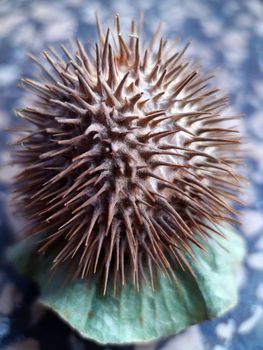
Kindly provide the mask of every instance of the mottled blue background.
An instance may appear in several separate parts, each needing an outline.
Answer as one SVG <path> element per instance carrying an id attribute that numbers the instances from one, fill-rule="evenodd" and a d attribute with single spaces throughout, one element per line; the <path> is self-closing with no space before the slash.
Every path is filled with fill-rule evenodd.
<path id="1" fill-rule="evenodd" d="M 192 38 L 190 54 L 201 60 L 207 70 L 218 66 L 217 79 L 218 85 L 230 94 L 234 112 L 244 112 L 245 116 L 242 121 L 241 130 L 247 142 L 247 170 L 250 182 L 249 188 L 244 198 L 249 205 L 242 209 L 243 226 L 240 231 L 246 238 L 248 251 L 244 266 L 239 276 L 240 292 L 240 302 L 236 308 L 220 319 L 195 326 L 178 336 L 138 349 L 193 350 L 257 350 L 263 349 L 263 190 L 263 11 L 263 2 L 259 0 L 191 0 L 181 1 L 164 0 L 102 1 L 68 0 L 62 1 L 0 0 L 0 130 L 13 126 L 15 119 L 13 109 L 23 104 L 21 92 L 16 86 L 19 77 L 30 75 L 33 69 L 32 64 L 26 57 L 26 52 L 38 52 L 50 43 L 57 44 L 72 37 L 91 38 L 95 35 L 94 20 L 94 11 L 99 9 L 103 22 L 110 19 L 113 13 L 117 12 L 121 14 L 122 22 L 127 23 L 131 16 L 137 16 L 142 9 L 145 13 L 145 27 L 146 35 L 152 32 L 160 20 L 166 21 L 166 32 L 169 37 L 180 36 L 184 42 Z M 55 349 L 91 349 L 100 348 L 80 338 L 53 315 L 32 303 L 38 292 L 35 286 L 19 278 L 1 257 L 0 286 L 0 349 L 50 350 Z M 1 130 L 0 145 L 0 205 L 0 253 L 3 258 L 3 249 L 12 241 L 13 232 L 18 231 L 15 215 L 11 216 L 7 198 L 7 192 L 15 169 L 5 165 L 9 158 L 6 147 L 7 135 Z"/>

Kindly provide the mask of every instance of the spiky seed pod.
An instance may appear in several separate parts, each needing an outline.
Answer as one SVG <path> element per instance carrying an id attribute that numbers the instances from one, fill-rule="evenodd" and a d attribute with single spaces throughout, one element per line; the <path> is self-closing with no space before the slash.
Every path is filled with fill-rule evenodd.
<path id="1" fill-rule="evenodd" d="M 176 279 L 176 269 L 191 269 L 184 255 L 194 256 L 194 246 L 204 250 L 202 239 L 221 233 L 217 225 L 223 222 L 236 222 L 232 215 L 237 215 L 228 202 L 238 200 L 236 194 L 240 187 L 239 176 L 235 174 L 233 167 L 240 139 L 235 127 L 229 127 L 229 122 L 237 117 L 225 115 L 224 111 L 228 98 L 218 93 L 218 89 L 209 86 L 208 81 L 212 76 L 203 74 L 198 66 L 183 60 L 188 44 L 180 51 L 175 51 L 175 42 L 160 38 L 160 26 L 148 43 L 143 43 L 140 31 L 133 20 L 131 33 L 126 40 L 122 33 L 119 16 L 115 16 L 115 30 L 109 28 L 105 32 L 98 20 L 99 42 L 86 49 L 79 39 L 71 51 L 61 44 L 61 54 L 50 46 L 48 51 L 43 51 L 43 60 L 32 57 L 42 73 L 38 80 L 23 79 L 21 84 L 35 96 L 31 106 L 18 110 L 17 114 L 34 126 L 17 143 L 14 161 L 23 167 L 15 180 L 16 204 L 19 212 L 28 219 L 27 235 L 33 235 L 46 230 L 47 237 L 40 248 L 40 252 L 58 251 L 52 266 L 56 267 L 68 263 L 71 278 L 87 278 L 95 272 L 103 277 L 105 294 L 110 275 L 117 289 L 118 281 L 125 285 L 128 271 L 137 289 L 141 280 L 149 278 L 154 289 L 155 272 L 160 270 Z"/>

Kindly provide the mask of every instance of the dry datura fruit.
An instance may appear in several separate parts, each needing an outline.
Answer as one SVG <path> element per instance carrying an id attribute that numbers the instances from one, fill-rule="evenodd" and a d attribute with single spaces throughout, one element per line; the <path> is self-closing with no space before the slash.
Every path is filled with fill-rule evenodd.
<path id="1" fill-rule="evenodd" d="M 110 280 L 117 290 L 119 283 L 125 285 L 128 278 L 132 279 L 134 287 L 138 290 L 144 281 L 155 288 L 156 274 L 160 271 L 177 281 L 177 270 L 187 270 L 194 274 L 188 258 L 195 259 L 196 249 L 205 251 L 204 241 L 222 234 L 219 226 L 225 222 L 236 223 L 235 212 L 230 203 L 238 200 L 237 195 L 240 188 L 240 179 L 235 170 L 238 157 L 240 138 L 234 121 L 238 117 L 226 114 L 227 98 L 208 83 L 212 76 L 204 74 L 199 66 L 184 58 L 188 44 L 178 51 L 176 42 L 160 38 L 160 26 L 148 43 L 142 39 L 141 24 L 131 23 L 131 31 L 126 35 L 122 32 L 120 18 L 116 15 L 113 29 L 104 30 L 98 21 L 99 42 L 87 46 L 77 39 L 70 50 L 62 45 L 59 53 L 52 47 L 42 53 L 42 59 L 31 57 L 40 69 L 40 74 L 36 80 L 22 79 L 22 84 L 34 97 L 30 105 L 17 111 L 18 116 L 27 120 L 32 126 L 17 143 L 14 159 L 22 167 L 15 181 L 16 205 L 18 210 L 28 221 L 25 235 L 35 235 L 45 230 L 47 236 L 41 243 L 39 252 L 54 253 L 53 268 L 66 265 L 71 280 L 82 278 L 87 279 L 95 273 L 99 276 L 105 293 Z"/>

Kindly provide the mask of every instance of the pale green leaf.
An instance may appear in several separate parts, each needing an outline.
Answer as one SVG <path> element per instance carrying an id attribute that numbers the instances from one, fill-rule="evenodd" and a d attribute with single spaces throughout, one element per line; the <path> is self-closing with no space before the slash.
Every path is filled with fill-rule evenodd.
<path id="1" fill-rule="evenodd" d="M 101 289 L 95 278 L 90 282 L 80 281 L 66 285 L 61 275 L 56 274 L 51 280 L 49 271 L 50 261 L 46 258 L 42 258 L 35 254 L 29 254 L 30 250 L 35 250 L 34 243 L 25 242 L 21 244 L 10 253 L 11 259 L 15 261 L 20 271 L 37 280 L 42 292 L 40 301 L 54 311 L 84 337 L 92 339 L 100 343 L 131 343 L 147 341 L 174 334 L 193 324 L 221 315 L 235 305 L 237 301 L 237 294 L 236 271 L 244 254 L 244 244 L 242 239 L 230 230 L 224 230 L 228 239 L 217 239 L 227 250 L 223 248 L 214 240 L 210 240 L 206 247 L 208 255 L 196 250 L 198 261 L 194 262 L 189 259 L 196 276 L 196 280 L 188 273 L 183 272 L 177 273 L 181 289 L 160 274 L 159 285 L 155 291 L 144 285 L 140 292 L 135 291 L 130 284 L 121 290 L 118 295 L 114 296 L 111 284 L 106 296 L 102 295 Z"/>

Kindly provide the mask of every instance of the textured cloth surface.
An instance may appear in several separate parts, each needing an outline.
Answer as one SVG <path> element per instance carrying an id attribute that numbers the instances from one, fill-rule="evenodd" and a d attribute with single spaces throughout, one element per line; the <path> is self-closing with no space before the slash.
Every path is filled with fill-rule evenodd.
<path id="1" fill-rule="evenodd" d="M 241 130 L 248 143 L 247 152 L 247 170 L 250 182 L 249 188 L 244 198 L 249 205 L 242 209 L 242 226 L 240 232 L 247 239 L 248 253 L 239 277 L 240 291 L 240 302 L 236 308 L 223 317 L 191 328 L 179 335 L 147 346 L 136 346 L 137 350 L 152 350 L 156 349 L 171 350 L 263 350 L 263 235 L 263 62 L 263 3 L 259 0 L 188 0 L 183 2 L 178 0 L 143 0 L 123 1 L 67 0 L 63 1 L 1 0 L 0 5 L 0 151 L 0 251 L 2 264 L 0 274 L 0 349 L 50 350 L 55 349 L 100 349 L 102 348 L 80 338 L 55 316 L 38 305 L 32 303 L 38 292 L 36 286 L 18 277 L 9 265 L 4 263 L 3 255 L 6 247 L 13 239 L 14 232 L 18 232 L 18 225 L 8 203 L 8 191 L 15 168 L 4 165 L 9 158 L 6 146 L 8 139 L 4 129 L 13 126 L 15 120 L 13 109 L 24 104 L 22 93 L 16 86 L 18 79 L 32 74 L 32 64 L 26 57 L 27 52 L 37 53 L 51 43 L 55 45 L 74 37 L 79 37 L 84 40 L 94 37 L 95 32 L 94 19 L 94 11 L 99 10 L 103 23 L 110 19 L 114 13 L 119 12 L 125 25 L 129 21 L 131 16 L 137 17 L 142 9 L 145 13 L 145 30 L 147 35 L 153 31 L 160 20 L 166 22 L 166 35 L 171 38 L 177 36 L 181 37 L 183 42 L 192 39 L 190 54 L 199 59 L 207 70 L 217 67 L 217 85 L 229 93 L 234 112 L 244 112 L 245 116 L 241 122 Z M 131 346 L 121 349 L 135 349 Z"/>

